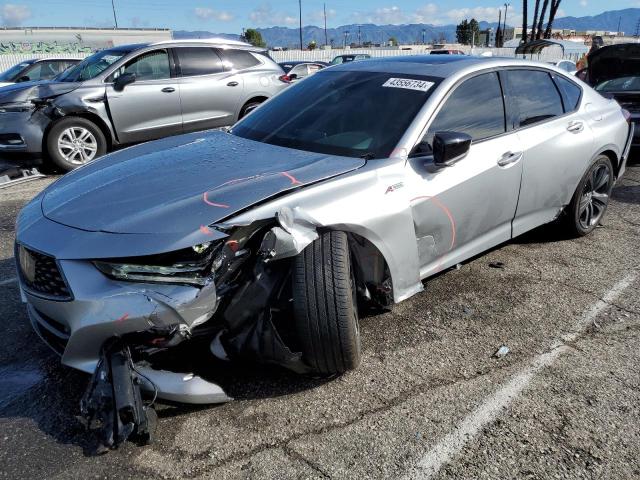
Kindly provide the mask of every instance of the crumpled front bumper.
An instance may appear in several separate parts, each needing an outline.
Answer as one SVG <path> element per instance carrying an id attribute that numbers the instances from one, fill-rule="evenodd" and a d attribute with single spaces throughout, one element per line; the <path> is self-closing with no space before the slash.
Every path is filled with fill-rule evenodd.
<path id="1" fill-rule="evenodd" d="M 62 364 L 90 373 L 94 371 L 98 362 L 102 345 L 110 338 L 138 332 L 175 327 L 179 330 L 189 332 L 194 327 L 208 320 L 216 312 L 217 300 L 215 285 L 211 283 L 201 289 L 189 286 L 134 283 L 114 281 L 99 272 L 91 262 L 75 260 L 59 260 L 58 264 L 74 297 L 68 301 L 59 301 L 30 291 L 21 283 L 22 294 L 32 325 L 40 337 L 55 351 L 62 356 Z M 230 400 L 221 388 L 190 373 L 179 373 L 156 370 L 143 366 L 136 367 L 149 381 L 142 384 L 144 388 L 151 391 L 157 389 L 158 396 L 168 400 L 192 403 L 216 403 Z"/>

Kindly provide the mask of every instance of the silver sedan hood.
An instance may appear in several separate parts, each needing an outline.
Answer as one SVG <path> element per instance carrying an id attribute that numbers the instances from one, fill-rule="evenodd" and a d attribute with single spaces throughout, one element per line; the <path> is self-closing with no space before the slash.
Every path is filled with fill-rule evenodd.
<path id="1" fill-rule="evenodd" d="M 290 190 L 354 170 L 364 165 L 365 160 L 295 150 L 251 141 L 218 131 L 213 131 L 172 137 L 123 150 L 107 156 L 70 173 L 52 185 L 45 192 L 42 201 L 42 213 L 52 221 L 82 230 L 132 234 L 190 232 L 224 219 L 250 206 Z"/>

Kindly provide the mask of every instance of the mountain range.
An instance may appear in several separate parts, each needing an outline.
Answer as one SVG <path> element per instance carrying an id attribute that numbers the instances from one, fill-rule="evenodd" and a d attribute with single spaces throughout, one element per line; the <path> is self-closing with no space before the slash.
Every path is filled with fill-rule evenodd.
<path id="1" fill-rule="evenodd" d="M 327 29 L 327 41 L 336 46 L 346 44 L 370 42 L 375 44 L 384 42 L 393 37 L 403 44 L 420 43 L 424 40 L 428 43 L 438 42 L 444 39 L 448 42 L 455 42 L 456 25 L 445 25 L 417 24 L 395 25 L 353 24 Z M 629 8 L 623 10 L 607 11 L 595 16 L 575 17 L 565 17 L 556 19 L 554 23 L 555 28 L 582 30 L 593 30 L 618 31 L 618 27 L 629 36 L 640 32 L 640 8 Z M 299 32 L 298 28 L 281 27 L 257 28 L 270 47 L 295 47 L 299 45 Z M 324 29 L 316 26 L 303 26 L 303 42 L 305 46 L 315 40 L 319 45 L 326 43 Z M 232 39 L 238 39 L 238 34 L 218 34 L 207 31 L 174 31 L 174 38 L 205 38 L 215 36 L 220 36 Z M 497 22 L 480 22 L 480 29 L 497 28 Z"/>

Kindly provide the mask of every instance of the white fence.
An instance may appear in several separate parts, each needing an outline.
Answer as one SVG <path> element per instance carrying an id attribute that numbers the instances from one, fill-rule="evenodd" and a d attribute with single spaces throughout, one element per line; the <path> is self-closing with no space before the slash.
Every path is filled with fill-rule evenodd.
<path id="1" fill-rule="evenodd" d="M 301 60 L 320 61 L 329 62 L 336 56 L 344 54 L 367 54 L 374 58 L 379 57 L 398 56 L 421 55 L 429 53 L 427 49 L 418 47 L 414 50 L 386 49 L 342 49 L 303 51 L 298 50 L 276 51 L 270 51 L 272 58 L 278 62 Z M 78 53 L 69 54 L 0 54 L 0 71 L 4 71 L 14 65 L 26 60 L 34 58 L 69 58 L 84 59 L 88 54 Z M 564 58 L 576 61 L 580 59 L 573 55 L 563 55 L 561 47 L 552 47 L 545 49 L 542 53 L 526 57 L 536 60 L 545 61 L 557 61 Z M 507 57 L 515 57 L 515 48 L 471 48 L 463 45 L 460 50 L 476 55 L 490 52 L 492 56 Z"/>
<path id="2" fill-rule="evenodd" d="M 283 62 L 300 60 L 311 61 L 321 61 L 328 62 L 338 55 L 349 54 L 367 54 L 374 58 L 379 57 L 398 56 L 421 55 L 428 54 L 430 50 L 418 47 L 412 50 L 390 49 L 341 49 L 302 51 L 298 50 L 276 51 L 270 51 L 271 57 L 278 62 Z M 568 54 L 563 54 L 562 48 L 558 46 L 546 48 L 539 54 L 527 55 L 526 58 L 535 60 L 546 61 L 558 61 L 562 59 L 578 60 L 579 56 Z M 472 48 L 468 46 L 463 46 L 458 48 L 468 54 L 476 55 L 487 54 L 499 57 L 508 57 L 512 58 L 516 57 L 514 48 Z"/>

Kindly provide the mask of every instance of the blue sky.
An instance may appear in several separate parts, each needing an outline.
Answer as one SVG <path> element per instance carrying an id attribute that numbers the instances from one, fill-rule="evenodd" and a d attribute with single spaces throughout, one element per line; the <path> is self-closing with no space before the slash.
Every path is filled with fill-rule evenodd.
<path id="1" fill-rule="evenodd" d="M 248 0 L 218 1 L 191 0 L 114 0 L 120 27 L 163 27 L 178 30 L 206 30 L 219 33 L 239 33 L 243 27 L 298 26 L 298 0 L 272 1 Z M 378 0 L 356 1 L 326 0 L 329 27 L 350 23 L 373 23 L 382 24 L 421 23 L 444 24 L 456 23 L 465 18 L 474 17 L 479 20 L 498 21 L 498 7 L 506 0 L 429 0 L 425 1 L 409 0 Z M 0 2 L 0 20 L 7 26 L 114 26 L 110 0 L 12 0 L 8 3 Z M 640 0 L 563 0 L 559 17 L 567 15 L 578 16 L 593 15 L 605 11 L 640 6 Z M 303 0 L 303 24 L 321 25 L 323 1 Z M 511 0 L 509 19 L 515 24 L 522 7 L 522 0 Z M 534 0 L 529 0 L 531 10 Z"/>

